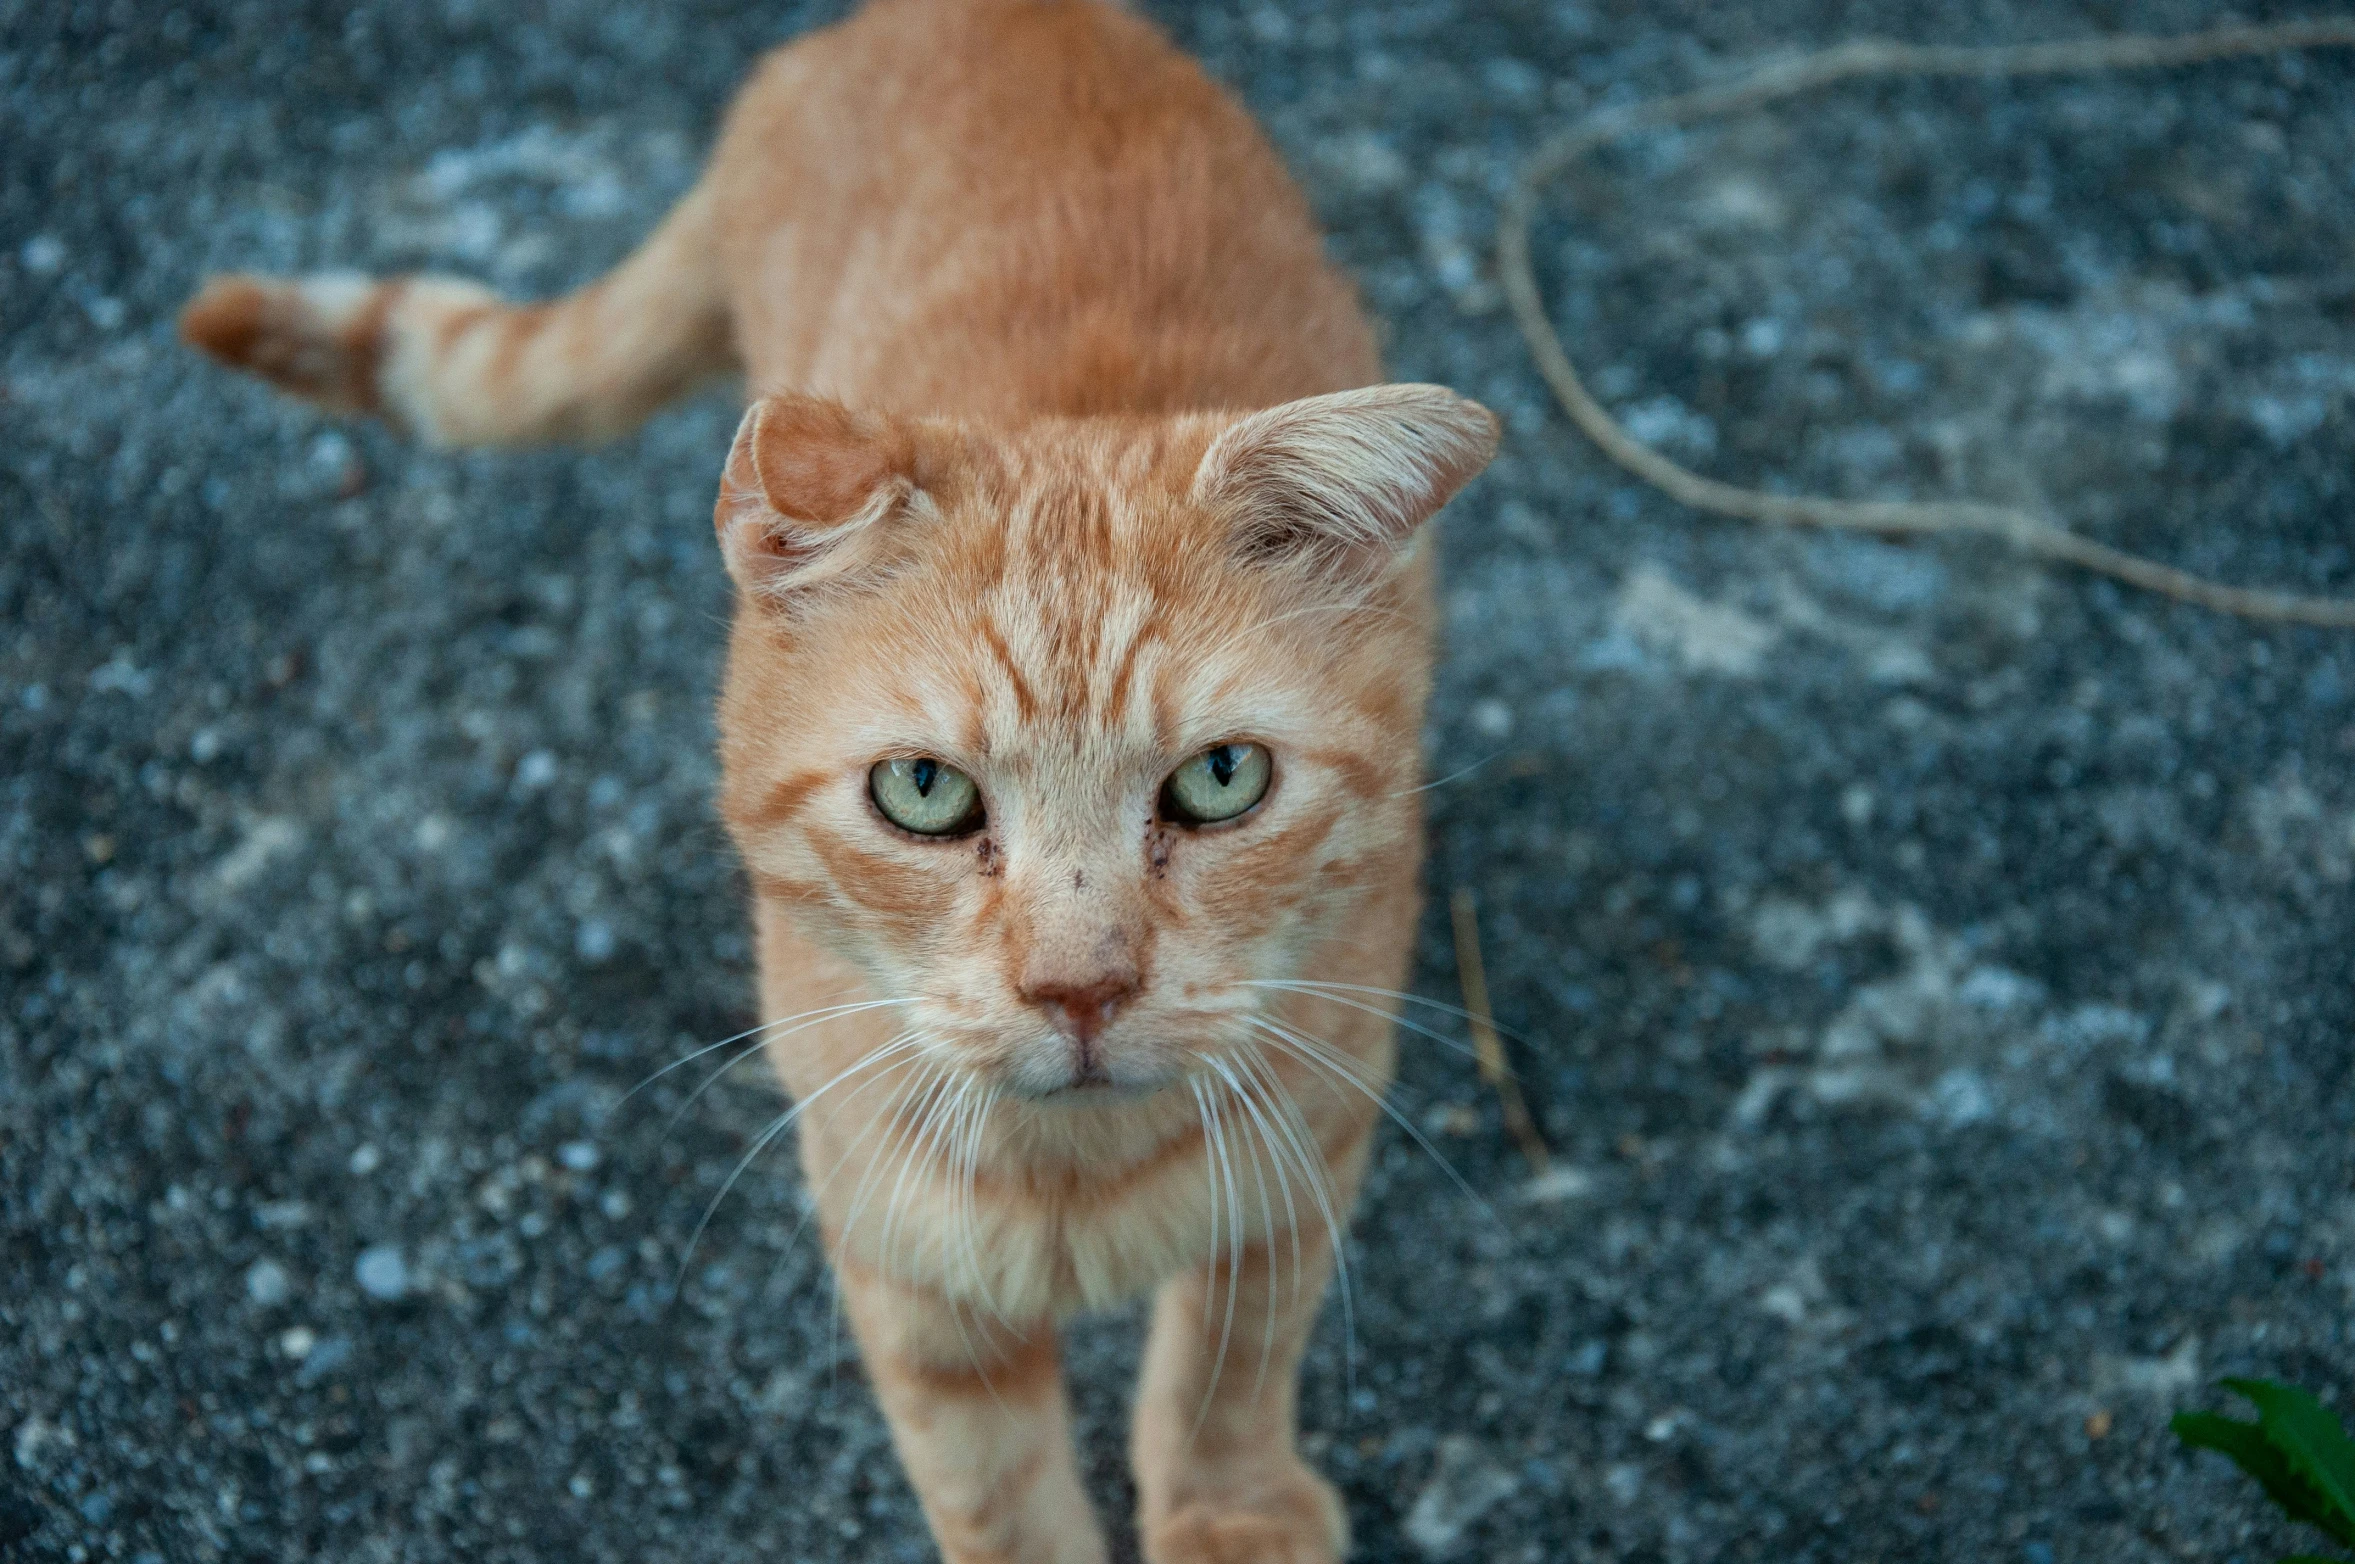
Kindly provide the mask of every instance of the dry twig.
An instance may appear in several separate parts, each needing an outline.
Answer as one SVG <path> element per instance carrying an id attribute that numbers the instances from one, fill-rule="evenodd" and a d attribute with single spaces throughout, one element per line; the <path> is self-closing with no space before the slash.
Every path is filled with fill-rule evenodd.
<path id="1" fill-rule="evenodd" d="M 2167 67 L 2263 53 L 2355 45 L 2355 19 L 2221 28 L 2174 38 L 2130 36 L 2012 47 L 1927 47 L 1866 40 L 1763 67 L 1731 83 L 1600 113 L 1542 146 L 1524 165 L 1499 222 L 1499 268 L 1511 307 L 1544 376 L 1573 421 L 1618 465 L 1688 506 L 1734 519 L 1904 535 L 1961 532 L 1996 537 L 2037 558 L 2069 563 L 2167 596 L 2252 619 L 2355 629 L 2355 600 L 2229 586 L 2087 539 L 2044 517 L 2013 507 L 1977 502 L 1858 502 L 1823 497 L 1776 495 L 1706 478 L 1637 443 L 1585 388 L 1545 310 L 1529 257 L 1529 231 L 1539 192 L 1574 161 L 1631 133 L 1728 115 L 1853 79 L 1912 77 L 2003 77 Z"/>
<path id="2" fill-rule="evenodd" d="M 1517 1080 L 1509 1068 L 1502 1041 L 1495 1026 L 1485 983 L 1474 895 L 1468 888 L 1458 888 L 1451 894 L 1450 907 L 1459 975 L 1475 1057 L 1481 1078 L 1499 1097 L 1505 1127 L 1537 1176 L 1548 1172 L 1552 1159 L 1527 1107 Z"/>

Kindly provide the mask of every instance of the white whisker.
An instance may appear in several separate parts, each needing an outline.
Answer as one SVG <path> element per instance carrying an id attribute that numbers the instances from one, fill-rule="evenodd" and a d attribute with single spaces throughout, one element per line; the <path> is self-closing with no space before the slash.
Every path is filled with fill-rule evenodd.
<path id="1" fill-rule="evenodd" d="M 1211 1133 L 1209 1144 L 1214 1167 L 1212 1189 L 1214 1202 L 1219 1200 L 1222 1179 L 1227 1219 L 1227 1286 L 1218 1344 L 1192 1433 L 1198 1435 L 1213 1402 L 1230 1342 L 1238 1298 L 1239 1278 L 1243 1255 L 1242 1213 L 1239 1186 L 1226 1143 L 1224 1117 L 1219 1110 L 1215 1092 L 1204 1087 L 1201 1096 Z M 1209 1257 L 1210 1277 L 1215 1283 L 1219 1249 L 1214 1237 Z"/>
<path id="2" fill-rule="evenodd" d="M 1460 1006 L 1407 991 L 1367 985 L 1325 982 L 1300 979 L 1242 980 L 1237 987 L 1274 987 L 1312 997 L 1330 997 L 1342 993 L 1384 998 L 1421 1005 L 1453 1017 L 1468 1021 L 1475 1019 L 1472 1012 Z M 1517 1042 L 1534 1045 L 1533 1038 L 1494 1022 L 1489 1023 L 1503 1036 Z"/>
<path id="3" fill-rule="evenodd" d="M 895 1099 L 890 1116 L 891 1127 L 874 1155 L 869 1158 L 846 1205 L 839 1241 L 847 1248 L 852 1235 L 890 1164 L 892 1148 L 900 1142 L 905 1119 L 900 1109 L 905 1102 Z"/>
<path id="4" fill-rule="evenodd" d="M 1267 1370 L 1271 1359 L 1275 1332 L 1273 1214 L 1259 1142 L 1248 1144 L 1262 1218 L 1261 1244 L 1267 1255 L 1267 1295 L 1263 1303 L 1264 1326 L 1262 1347 L 1250 1399 L 1256 1403 L 1265 1386 Z M 1238 1083 L 1220 1061 L 1211 1062 L 1234 1095 L 1238 1107 L 1257 1125 Z M 1298 1289 L 1297 1268 L 1298 1254 L 1295 1247 L 1295 1293 Z"/>
<path id="5" fill-rule="evenodd" d="M 937 1265 L 941 1276 L 938 1291 L 971 1365 L 994 1400 L 1000 1401 L 982 1352 L 967 1327 L 966 1313 L 949 1282 L 949 1273 L 959 1256 L 955 1233 L 959 1223 L 956 1172 L 963 1115 L 975 1089 L 970 1077 L 956 1081 L 954 1095 L 949 1095 L 945 1077 L 942 1091 L 930 1100 L 926 1109 L 925 1127 L 915 1158 L 929 1166 L 937 1158 L 947 1200 L 946 1224 L 938 1233 Z M 975 1312 L 971 1327 L 988 1341 L 988 1323 Z M 980 1274 L 967 1245 L 964 1256 L 978 1287 Z"/>
<path id="6" fill-rule="evenodd" d="M 1487 1202 L 1417 1126 L 1358 1074 L 1356 1064 L 1326 1044 L 1262 1017 L 1252 1017 L 1251 1021 L 1304 1062 L 1321 1065 L 1337 1078 L 1356 1088 L 1396 1124 L 1435 1162 L 1479 1212 L 1502 1229 L 1504 1225 Z"/>
<path id="7" fill-rule="evenodd" d="M 959 1189 L 960 1224 L 969 1270 L 981 1301 L 1001 1325 L 1009 1323 L 980 1264 L 977 1182 L 988 1114 L 996 1101 L 995 1088 L 983 1083 L 967 1126 Z"/>
<path id="8" fill-rule="evenodd" d="M 918 1046 L 917 1033 L 905 1033 L 865 1055 L 774 1119 L 735 1165 L 699 1221 L 682 1256 L 679 1272 L 673 1284 L 672 1295 L 676 1297 L 700 1238 L 728 1192 L 759 1154 L 814 1104 L 850 1076 L 896 1054 Z"/>
<path id="9" fill-rule="evenodd" d="M 884 1138 L 885 1148 L 897 1141 L 905 1124 L 910 1100 L 910 1083 L 902 1082 L 870 1116 L 823 1176 L 793 1234 L 796 1240 L 812 1214 L 822 1212 L 824 1192 L 853 1160 L 858 1157 L 879 1124 L 889 1125 Z M 829 1360 L 839 1366 L 843 1291 L 838 1264 L 830 1264 L 827 1271 L 829 1282 Z M 920 1066 L 915 1086 L 926 1091 L 941 1075 L 920 1050 L 892 1067 L 892 1074 L 912 1063 Z M 855 1210 L 847 1217 L 837 1243 L 846 1246 L 858 1216 Z M 845 1110 L 868 1088 L 862 1087 L 839 1106 Z M 871 1157 L 864 1164 L 869 1171 L 879 1163 Z"/>
<path id="10" fill-rule="evenodd" d="M 1468 776 L 1501 757 L 1507 751 L 1499 750 L 1436 780 L 1432 781 L 1388 795 L 1385 801 L 1411 796 L 1439 788 Z"/>
<path id="11" fill-rule="evenodd" d="M 1215 1301 L 1215 1257 L 1218 1249 L 1221 1205 L 1216 1166 L 1211 1157 L 1212 1122 L 1206 1096 L 1207 1087 L 1199 1077 L 1190 1077 L 1187 1082 L 1193 1094 L 1203 1135 L 1204 1161 L 1209 1187 L 1209 1227 L 1208 1252 L 1210 1259 L 1205 1271 L 1205 1291 L 1202 1309 L 1203 1320 L 1207 1322 Z"/>
<path id="12" fill-rule="evenodd" d="M 889 1006 L 913 1004 L 911 999 L 887 999 L 818 1008 L 764 1023 L 700 1048 L 656 1070 L 627 1091 L 615 1106 L 625 1103 L 646 1087 L 669 1073 L 713 1052 L 798 1022 L 810 1025 L 847 1015 Z M 747 1052 L 758 1052 L 757 1046 Z"/>
<path id="13" fill-rule="evenodd" d="M 812 1218 L 822 1210 L 824 1193 L 874 1132 L 876 1125 L 905 1101 L 904 1083 L 900 1083 L 882 1106 L 870 1114 L 858 1133 L 821 1178 L 816 1188 L 808 1192 L 808 1204 L 788 1239 L 788 1247 L 795 1243 Z M 838 1104 L 838 1111 L 845 1111 L 870 1089 L 913 1064 L 922 1065 L 926 1063 L 920 1046 L 873 1079 L 861 1085 Z M 930 1079 L 929 1073 L 919 1079 Z"/>
<path id="14" fill-rule="evenodd" d="M 899 1167 L 886 1207 L 883 1230 L 878 1241 L 879 1260 L 887 1276 L 906 1211 L 904 1196 L 910 1174 L 920 1160 L 928 1160 L 927 1147 L 935 1110 L 947 1084 L 945 1075 L 936 1074 L 930 1083 L 915 1130 L 910 1136 L 908 1149 L 899 1159 Z M 909 1273 L 913 1278 L 922 1272 L 918 1256 L 910 1256 Z"/>
<path id="15" fill-rule="evenodd" d="M 952 1181 L 952 1211 L 960 1213 L 954 1224 L 961 1233 L 968 1271 L 983 1306 L 987 1308 L 1001 1326 L 1009 1325 L 981 1269 L 974 1235 L 977 1227 L 974 1186 L 987 1114 L 996 1101 L 996 1088 L 982 1082 L 966 1125 L 962 1185 Z M 968 1355 L 988 1392 L 1003 1410 L 1005 1405 L 979 1356 L 974 1351 L 961 1322 L 958 1326 L 960 1337 L 966 1341 Z M 986 1345 L 990 1339 L 989 1322 L 976 1310 L 973 1323 Z M 955 1295 L 944 1290 L 953 1320 L 960 1319 Z"/>
<path id="16" fill-rule="evenodd" d="M 1303 1174 L 1327 1231 L 1342 1308 L 1345 1392 L 1354 1397 L 1354 1308 L 1353 1285 L 1346 1252 L 1347 1225 L 1321 1147 L 1297 1103 L 1267 1061 L 1255 1051 L 1243 1058 L 1256 1072 L 1263 1073 L 1267 1100 Z"/>
<path id="17" fill-rule="evenodd" d="M 1478 1058 L 1477 1052 L 1470 1044 L 1434 1030 L 1408 1017 L 1397 1015 L 1378 1006 L 1337 993 L 1314 989 L 1283 980 L 1244 980 L 1237 986 L 1270 988 L 1328 1002 L 1378 1017 L 1472 1058 Z"/>
<path id="18" fill-rule="evenodd" d="M 1276 1142 L 1265 1110 L 1252 1088 L 1255 1079 L 1248 1070 L 1238 1072 L 1221 1059 L 1207 1059 L 1210 1066 L 1226 1080 L 1256 1128 L 1277 1176 L 1277 1186 L 1286 1214 L 1293 1269 L 1292 1308 L 1300 1308 L 1304 1283 L 1303 1261 L 1299 1241 L 1299 1222 L 1282 1147 Z"/>

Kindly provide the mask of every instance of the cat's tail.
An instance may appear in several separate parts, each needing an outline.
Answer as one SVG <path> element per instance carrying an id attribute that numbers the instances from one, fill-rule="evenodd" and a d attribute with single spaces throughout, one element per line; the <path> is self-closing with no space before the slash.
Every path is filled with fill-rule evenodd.
<path id="1" fill-rule="evenodd" d="M 666 402 L 736 364 L 713 232 L 716 202 L 699 184 L 623 264 L 597 281 L 549 304 L 513 305 L 473 282 L 428 275 L 377 279 L 351 274 L 322 274 L 292 279 L 237 275 L 213 277 L 180 314 L 181 338 L 210 356 L 333 411 L 378 415 L 433 444 L 507 445 L 604 439 L 628 431 Z"/>

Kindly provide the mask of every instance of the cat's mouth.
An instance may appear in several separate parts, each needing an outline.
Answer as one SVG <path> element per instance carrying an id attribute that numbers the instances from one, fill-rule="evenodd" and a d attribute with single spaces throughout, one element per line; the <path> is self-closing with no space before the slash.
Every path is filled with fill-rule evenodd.
<path id="1" fill-rule="evenodd" d="M 1107 1076 L 1078 1079 L 1050 1089 L 1034 1100 L 1045 1102 L 1104 1104 L 1138 1101 L 1156 1094 L 1165 1088 L 1167 1082 L 1133 1083 L 1116 1082 Z"/>
<path id="2" fill-rule="evenodd" d="M 1038 1041 L 1015 1058 L 1003 1082 L 1016 1094 L 1033 1102 L 1101 1106 L 1142 1100 L 1158 1093 L 1178 1080 L 1178 1073 L 1159 1064 L 1151 1049 L 1072 1048 L 1062 1037 Z"/>
<path id="3" fill-rule="evenodd" d="M 1062 1081 L 1029 1088 L 1023 1093 L 1034 1101 L 1082 1105 L 1106 1105 L 1143 1100 L 1158 1093 L 1172 1083 L 1157 1073 L 1140 1078 L 1120 1079 L 1099 1062 L 1094 1068 L 1086 1070 L 1075 1069 Z"/>

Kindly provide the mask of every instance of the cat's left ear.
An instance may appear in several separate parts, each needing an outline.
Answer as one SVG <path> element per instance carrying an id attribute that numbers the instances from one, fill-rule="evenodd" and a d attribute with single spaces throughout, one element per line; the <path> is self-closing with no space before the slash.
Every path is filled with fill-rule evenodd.
<path id="1" fill-rule="evenodd" d="M 1250 562 L 1303 565 L 1319 573 L 1361 583 L 1378 577 L 1397 558 L 1417 528 L 1488 464 L 1498 444 L 1499 425 L 1489 410 L 1438 385 L 1388 384 L 1298 400 L 1249 415 L 1215 439 L 1193 478 L 1193 499 L 1231 519 L 1239 552 Z"/>
<path id="2" fill-rule="evenodd" d="M 863 572 L 882 566 L 892 550 L 892 522 L 930 506 L 918 483 L 916 437 L 907 423 L 814 397 L 781 394 L 756 401 L 741 421 L 721 482 L 714 520 L 729 575 L 750 595 L 782 604 L 807 593 L 854 582 Z"/>

